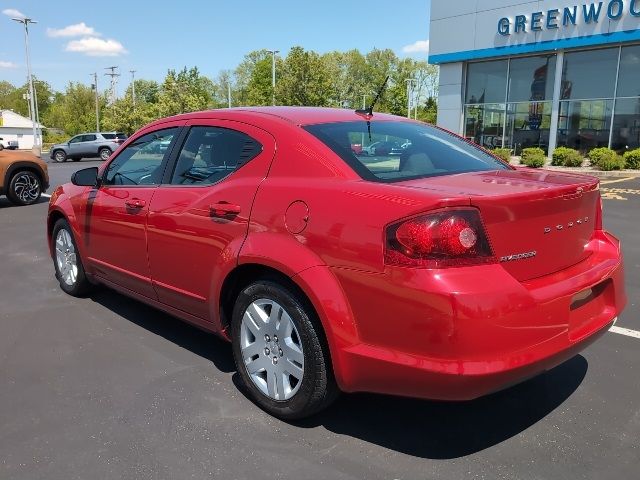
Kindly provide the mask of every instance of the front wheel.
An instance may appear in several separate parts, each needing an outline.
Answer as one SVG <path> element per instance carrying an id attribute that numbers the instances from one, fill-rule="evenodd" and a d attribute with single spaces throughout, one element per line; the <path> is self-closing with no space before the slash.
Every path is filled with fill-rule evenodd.
<path id="1" fill-rule="evenodd" d="M 57 278 L 63 291 L 73 296 L 83 296 L 91 290 L 91 284 L 87 279 L 84 270 L 73 234 L 67 221 L 63 219 L 59 219 L 54 226 L 52 238 L 52 249 L 54 253 L 54 265 Z"/>
<path id="2" fill-rule="evenodd" d="M 311 415 L 327 407 L 335 398 L 338 392 L 333 375 L 328 351 L 311 307 L 290 288 L 270 280 L 263 280 L 250 284 L 239 294 L 233 311 L 231 328 L 234 359 L 240 376 L 252 400 L 271 415 L 287 420 L 300 419 Z"/>
<path id="3" fill-rule="evenodd" d="M 34 172 L 26 170 L 15 172 L 10 181 L 7 196 L 12 203 L 23 206 L 35 203 L 40 197 L 42 192 L 42 188 L 40 178 Z"/>
<path id="4" fill-rule="evenodd" d="M 61 150 L 57 150 L 54 154 L 54 160 L 58 163 L 62 163 L 66 161 L 67 157 L 66 153 L 65 152 Z"/>

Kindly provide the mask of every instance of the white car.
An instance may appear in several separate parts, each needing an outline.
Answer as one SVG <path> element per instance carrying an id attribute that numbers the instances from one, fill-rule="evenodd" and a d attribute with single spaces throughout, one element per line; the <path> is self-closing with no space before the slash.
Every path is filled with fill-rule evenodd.
<path id="1" fill-rule="evenodd" d="M 10 141 L 4 140 L 1 136 L 0 139 L 0 151 L 4 149 L 9 149 L 13 150 L 18 148 L 18 142 L 16 141 Z"/>

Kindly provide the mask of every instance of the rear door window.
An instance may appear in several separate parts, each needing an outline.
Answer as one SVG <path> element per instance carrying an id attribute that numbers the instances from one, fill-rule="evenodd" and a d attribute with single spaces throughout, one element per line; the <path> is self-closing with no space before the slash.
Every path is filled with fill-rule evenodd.
<path id="1" fill-rule="evenodd" d="M 373 181 L 390 182 L 475 171 L 501 170 L 512 168 L 483 150 L 446 131 L 424 124 L 396 121 L 372 121 L 369 127 L 364 119 L 362 121 L 312 125 L 304 128 L 329 147 L 359 174 L 362 178 Z"/>
<path id="2" fill-rule="evenodd" d="M 170 183 L 174 185 L 209 185 L 220 181 L 257 156 L 262 150 L 262 145 L 256 140 L 241 132 L 225 128 L 206 126 L 196 126 L 191 128 L 179 154 Z"/>

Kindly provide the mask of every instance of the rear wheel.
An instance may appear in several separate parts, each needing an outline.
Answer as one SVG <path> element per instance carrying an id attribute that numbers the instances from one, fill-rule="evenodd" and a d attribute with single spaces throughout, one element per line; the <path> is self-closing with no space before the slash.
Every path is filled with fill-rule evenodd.
<path id="1" fill-rule="evenodd" d="M 269 413 L 282 419 L 293 420 L 309 416 L 327 407 L 335 398 L 338 392 L 331 368 L 329 353 L 322 338 L 320 328 L 314 320 L 315 314 L 305 301 L 294 291 L 274 281 L 262 280 L 251 284 L 243 290 L 237 298 L 232 317 L 232 334 L 233 352 L 238 372 L 252 400 Z"/>
<path id="2" fill-rule="evenodd" d="M 101 160 L 105 161 L 106 160 L 109 158 L 112 152 L 111 151 L 109 148 L 101 148 L 98 153 Z"/>
<path id="3" fill-rule="evenodd" d="M 84 296 L 91 288 L 91 284 L 87 279 L 84 270 L 70 226 L 66 220 L 60 218 L 54 226 L 52 238 L 52 250 L 54 254 L 53 260 L 57 278 L 63 291 L 73 296 Z"/>
<path id="4" fill-rule="evenodd" d="M 67 157 L 66 153 L 62 150 L 58 150 L 54 152 L 54 160 L 58 163 L 62 163 L 66 161 Z"/>
<path id="5" fill-rule="evenodd" d="M 9 183 L 9 188 L 7 192 L 7 196 L 12 203 L 23 206 L 33 204 L 40 198 L 42 191 L 41 181 L 38 175 L 31 171 L 27 170 L 22 170 L 13 174 L 13 175 Z"/>

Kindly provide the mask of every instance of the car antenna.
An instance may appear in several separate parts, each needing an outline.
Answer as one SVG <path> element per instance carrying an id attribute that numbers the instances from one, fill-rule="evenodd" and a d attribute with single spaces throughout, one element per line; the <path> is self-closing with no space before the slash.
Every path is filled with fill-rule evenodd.
<path id="1" fill-rule="evenodd" d="M 367 122 L 367 127 L 369 139 L 371 142 L 371 124 L 370 120 L 373 115 L 373 109 L 378 100 L 384 91 L 390 77 L 387 75 L 382 85 L 378 91 L 372 102 L 368 108 L 362 109 L 356 109 L 355 112 L 356 114 L 366 116 Z"/>

